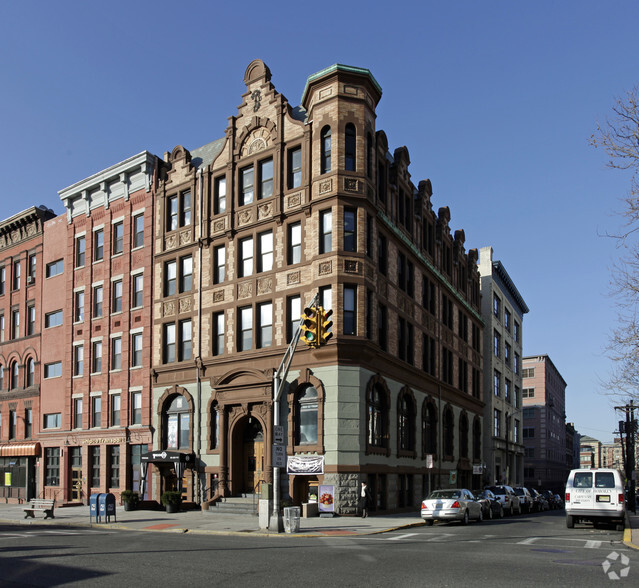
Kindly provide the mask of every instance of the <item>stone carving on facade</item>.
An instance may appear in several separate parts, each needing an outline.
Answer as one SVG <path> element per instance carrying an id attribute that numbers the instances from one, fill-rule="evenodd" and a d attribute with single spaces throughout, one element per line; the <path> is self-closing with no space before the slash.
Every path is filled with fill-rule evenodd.
<path id="1" fill-rule="evenodd" d="M 242 226 L 243 225 L 249 224 L 253 222 L 253 209 L 246 209 L 248 210 L 243 210 L 238 213 L 238 224 Z"/>
<path id="2" fill-rule="evenodd" d="M 213 302 L 216 303 L 223 302 L 224 300 L 224 291 L 225 290 L 221 289 L 213 292 Z"/>
<path id="3" fill-rule="evenodd" d="M 258 207 L 258 220 L 260 220 L 272 217 L 273 213 L 273 205 L 271 201 L 267 203 L 261 204 Z"/>
<path id="4" fill-rule="evenodd" d="M 345 261 L 344 259 L 344 271 L 347 273 L 360 273 L 360 265 L 358 261 L 350 259 L 346 259 Z"/>
<path id="5" fill-rule="evenodd" d="M 295 285 L 300 283 L 300 279 L 301 275 L 299 271 L 295 271 L 297 272 L 292 272 L 288 274 L 287 275 L 287 285 Z"/>
<path id="6" fill-rule="evenodd" d="M 241 299 L 252 297 L 253 293 L 253 281 L 247 281 L 238 284 L 238 298 Z"/>
<path id="7" fill-rule="evenodd" d="M 175 234 L 171 234 L 165 238 L 165 249 L 168 250 L 173 249 L 176 247 L 177 243 L 177 237 Z"/>
<path id="8" fill-rule="evenodd" d="M 358 179 L 354 178 L 344 178 L 344 190 L 351 192 L 361 192 L 361 183 Z"/>
<path id="9" fill-rule="evenodd" d="M 186 245 L 190 243 L 191 243 L 192 238 L 190 229 L 181 233 L 180 234 L 180 245 Z"/>
<path id="10" fill-rule="evenodd" d="M 287 208 L 290 209 L 295 208 L 300 206 L 302 202 L 302 194 L 301 192 L 289 196 L 287 200 Z"/>
<path id="11" fill-rule="evenodd" d="M 324 180 L 319 183 L 319 194 L 323 194 L 328 193 L 332 191 L 332 179 L 326 179 L 328 180 Z"/>
<path id="12" fill-rule="evenodd" d="M 265 140 L 261 138 L 257 138 L 251 142 L 248 149 L 248 154 L 250 155 L 265 150 L 267 146 Z"/>
<path id="13" fill-rule="evenodd" d="M 328 260 L 329 261 L 324 261 L 319 263 L 318 270 L 319 275 L 327 275 L 332 273 L 332 261 Z"/>
<path id="14" fill-rule="evenodd" d="M 258 295 L 271 293 L 273 290 L 273 277 L 265 277 L 257 280 L 257 293 Z"/>
<path id="15" fill-rule="evenodd" d="M 224 217 L 223 219 L 219 219 L 213 222 L 213 233 L 219 233 L 224 231 L 225 229 L 226 224 L 226 220 Z"/>
<path id="16" fill-rule="evenodd" d="M 163 316 L 170 316 L 175 315 L 175 301 L 170 300 L 172 301 L 165 301 L 163 304 Z"/>
<path id="17" fill-rule="evenodd" d="M 178 305 L 178 313 L 181 313 L 190 312 L 192 308 L 192 301 L 190 297 L 180 298 Z"/>

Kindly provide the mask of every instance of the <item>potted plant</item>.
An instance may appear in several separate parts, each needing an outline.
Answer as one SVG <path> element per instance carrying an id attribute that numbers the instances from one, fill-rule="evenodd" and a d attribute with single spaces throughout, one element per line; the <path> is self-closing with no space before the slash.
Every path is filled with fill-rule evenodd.
<path id="1" fill-rule="evenodd" d="M 124 511 L 136 510 L 139 500 L 139 494 L 131 490 L 124 490 L 121 494 L 121 499 L 124 506 Z"/>
<path id="2" fill-rule="evenodd" d="M 182 499 L 182 494 L 178 491 L 173 490 L 169 491 L 165 491 L 161 496 L 161 504 L 164 505 L 167 513 L 175 513 L 179 511 L 180 506 Z"/>

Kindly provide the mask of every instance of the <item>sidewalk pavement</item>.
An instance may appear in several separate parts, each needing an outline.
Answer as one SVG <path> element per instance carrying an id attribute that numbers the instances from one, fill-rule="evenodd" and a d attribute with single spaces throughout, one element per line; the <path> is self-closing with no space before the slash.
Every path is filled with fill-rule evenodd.
<path id="1" fill-rule="evenodd" d="M 183 533 L 231 534 L 271 536 L 302 537 L 363 535 L 381 533 L 397 529 L 424 525 L 419 512 L 410 513 L 375 515 L 364 518 L 347 516 L 300 518 L 300 527 L 297 533 L 277 533 L 276 522 L 271 530 L 263 530 L 259 528 L 259 519 L 257 515 L 230 514 L 196 510 L 181 511 L 175 514 L 169 514 L 162 510 L 142 510 L 126 511 L 120 505 L 116 506 L 116 514 L 107 521 L 103 516 L 101 522 L 90 516 L 89 506 L 56 507 L 54 511 L 54 519 L 44 519 L 44 513 L 35 513 L 35 518 L 25 519 L 24 507 L 28 505 L 0 504 L 0 523 L 8 523 L 29 525 L 40 524 L 74 526 Z"/>
<path id="2" fill-rule="evenodd" d="M 143 510 L 125 511 L 123 507 L 116 506 L 116 515 L 109 517 L 109 523 L 104 516 L 101 522 L 96 522 L 95 517 L 90 517 L 89 506 L 56 507 L 54 512 L 55 518 L 45 520 L 43 513 L 36 513 L 34 518 L 25 519 L 24 505 L 0 503 L 0 523 L 6 523 L 26 525 L 56 525 L 119 529 L 145 531 L 157 531 L 179 533 L 196 533 L 230 535 L 234 534 L 264 536 L 313 537 L 367 535 L 424 525 L 418 511 L 411 513 L 372 515 L 365 518 L 348 516 L 300 518 L 300 530 L 296 533 L 279 533 L 275 530 L 259 530 L 259 518 L 253 515 L 229 514 L 196 510 L 184 511 L 174 514 L 169 514 L 162 510 Z M 639 514 L 627 512 L 627 521 L 624 533 L 624 543 L 629 547 L 639 550 Z"/>

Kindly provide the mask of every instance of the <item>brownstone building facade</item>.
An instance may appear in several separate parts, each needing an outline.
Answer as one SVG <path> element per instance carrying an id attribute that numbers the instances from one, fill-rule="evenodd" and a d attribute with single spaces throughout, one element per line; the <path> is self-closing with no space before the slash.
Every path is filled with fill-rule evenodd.
<path id="1" fill-rule="evenodd" d="M 305 502 L 321 483 L 334 486 L 336 511 L 346 514 L 356 512 L 358 482 L 367 478 L 375 497 L 375 508 L 385 511 L 416 507 L 429 486 L 473 485 L 473 465 L 481 463 L 482 413 L 482 324 L 476 249 L 466 252 L 464 231 L 451 232 L 449 208 L 432 209 L 432 186 L 427 179 L 416 187 L 410 179 L 408 150 L 403 146 L 390 154 L 385 134 L 374 126 L 382 88 L 368 70 L 336 64 L 308 78 L 300 107 L 294 107 L 272 86 L 270 69 L 258 59 L 248 66 L 244 79 L 246 91 L 222 138 L 192 151 L 179 146 L 165 156 L 155 211 L 153 314 L 153 405 L 154 451 L 177 456 L 185 465 L 182 480 L 160 457 L 149 471 L 157 491 L 181 486 L 187 499 L 202 503 L 256 491 L 263 482 L 273 483 L 274 402 L 272 378 L 298 325 L 302 309 L 317 295 L 322 306 L 333 311 L 333 336 L 327 345 L 313 349 L 300 344 L 293 359 L 280 404 L 288 466 L 281 488 L 295 503 Z"/>

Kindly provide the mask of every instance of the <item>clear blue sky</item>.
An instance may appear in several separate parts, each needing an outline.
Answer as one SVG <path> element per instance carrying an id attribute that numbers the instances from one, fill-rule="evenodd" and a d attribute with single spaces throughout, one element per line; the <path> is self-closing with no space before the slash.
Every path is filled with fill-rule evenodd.
<path id="1" fill-rule="evenodd" d="M 636 0 L 491 1 L 333 2 L 314 3 L 246 1 L 240 4 L 211 2 L 108 2 L 24 0 L 3 3 L 0 21 L 0 174 L 3 179 L 0 218 L 6 218 L 36 203 L 64 213 L 57 191 L 145 149 L 160 156 L 180 143 L 191 150 L 221 137 L 244 92 L 243 74 L 250 61 L 261 57 L 271 69 L 275 88 L 297 106 L 308 76 L 336 62 L 370 69 L 383 89 L 376 127 L 386 131 L 391 149 L 408 146 L 413 182 L 430 177 L 434 188 L 434 207 L 450 206 L 453 229 L 465 229 L 467 249 L 491 245 L 531 309 L 524 321 L 524 355 L 548 354 L 567 382 L 567 417 L 582 433 L 609 441 L 618 419 L 599 383 L 611 369 L 603 351 L 615 318 L 614 301 L 609 295 L 610 268 L 618 253 L 612 240 L 601 235 L 619 229 L 621 202 L 629 185 L 629 175 L 605 168 L 605 156 L 587 143 L 598 122 L 608 117 L 614 98 L 639 83 L 637 36 L 639 4 Z"/>

